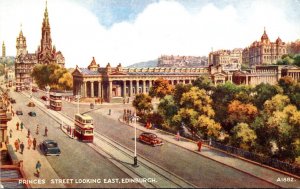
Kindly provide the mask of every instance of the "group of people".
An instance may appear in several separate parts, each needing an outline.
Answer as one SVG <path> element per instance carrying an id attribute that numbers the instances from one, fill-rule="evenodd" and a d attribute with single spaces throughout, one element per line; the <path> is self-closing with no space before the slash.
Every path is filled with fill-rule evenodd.
<path id="1" fill-rule="evenodd" d="M 16 152 L 20 150 L 20 153 L 23 154 L 25 146 L 23 141 L 22 143 L 19 138 L 17 139 L 16 139 L 14 143 L 16 151 Z M 33 150 L 37 149 L 36 148 L 37 142 L 36 138 L 33 138 L 33 140 L 29 137 L 27 141 L 28 147 L 28 149 L 31 149 L 31 146 L 33 146 Z"/>

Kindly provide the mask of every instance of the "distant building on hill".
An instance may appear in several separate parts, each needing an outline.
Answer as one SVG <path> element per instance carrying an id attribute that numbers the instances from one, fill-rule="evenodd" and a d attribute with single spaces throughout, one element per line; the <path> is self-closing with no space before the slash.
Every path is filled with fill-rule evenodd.
<path id="1" fill-rule="evenodd" d="M 159 58 L 158 59 L 158 63 L 157 67 L 206 67 L 208 66 L 208 62 L 207 57 L 203 56 L 178 56 L 180 55 L 175 56 L 171 55 L 163 55 Z"/>
<path id="2" fill-rule="evenodd" d="M 216 66 L 220 65 L 224 71 L 232 71 L 241 69 L 242 59 L 242 55 L 243 49 L 239 48 L 236 48 L 232 50 L 220 50 L 213 52 L 212 51 L 209 55 L 209 65 L 213 65 Z"/>

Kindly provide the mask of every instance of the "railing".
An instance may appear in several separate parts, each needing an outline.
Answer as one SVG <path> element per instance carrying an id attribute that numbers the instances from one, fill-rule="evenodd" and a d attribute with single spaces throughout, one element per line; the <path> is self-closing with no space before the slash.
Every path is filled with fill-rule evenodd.
<path id="1" fill-rule="evenodd" d="M 222 150 L 245 158 L 262 164 L 267 165 L 271 167 L 279 169 L 293 174 L 300 176 L 300 167 L 295 165 L 290 164 L 286 162 L 279 161 L 279 160 L 268 157 L 266 157 L 259 155 L 237 148 L 231 146 L 227 146 L 223 144 L 213 141 L 211 141 L 211 146 Z"/>

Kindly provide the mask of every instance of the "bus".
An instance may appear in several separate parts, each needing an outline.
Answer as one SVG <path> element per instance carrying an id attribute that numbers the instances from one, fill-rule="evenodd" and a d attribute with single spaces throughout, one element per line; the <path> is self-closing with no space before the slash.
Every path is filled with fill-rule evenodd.
<path id="1" fill-rule="evenodd" d="M 52 109 L 56 111 L 61 111 L 62 107 L 62 95 L 59 93 L 50 93 L 50 109 Z"/>
<path id="2" fill-rule="evenodd" d="M 93 142 L 94 132 L 93 122 L 93 118 L 91 116 L 84 114 L 76 114 L 75 117 L 75 130 L 74 135 L 80 140 L 84 142 Z"/>

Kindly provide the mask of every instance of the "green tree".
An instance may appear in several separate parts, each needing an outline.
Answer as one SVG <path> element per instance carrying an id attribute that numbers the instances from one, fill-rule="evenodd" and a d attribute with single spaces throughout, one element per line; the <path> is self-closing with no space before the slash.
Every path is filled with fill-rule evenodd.
<path id="1" fill-rule="evenodd" d="M 194 86 L 200 88 L 198 89 L 203 89 L 207 91 L 210 91 L 214 89 L 214 85 L 211 80 L 210 78 L 203 76 L 201 76 L 197 78 L 192 84 Z"/>
<path id="2" fill-rule="evenodd" d="M 149 94 L 151 97 L 157 97 L 162 98 L 167 95 L 172 94 L 173 90 L 173 86 L 169 84 L 168 80 L 166 80 L 162 78 L 158 78 L 158 79 L 154 81 L 153 85 L 150 89 Z"/>
<path id="3" fill-rule="evenodd" d="M 255 94 L 253 99 L 255 106 L 259 108 L 259 109 L 263 109 L 263 105 L 265 101 L 270 99 L 277 94 L 281 94 L 283 93 L 283 89 L 280 87 L 276 85 L 271 85 L 267 83 L 268 84 L 262 83 L 261 83 L 254 88 L 254 92 Z"/>
<path id="4" fill-rule="evenodd" d="M 158 112 L 163 118 L 167 124 L 173 126 L 173 124 L 171 124 L 172 119 L 174 115 L 176 115 L 178 108 L 176 104 L 172 95 L 168 95 L 161 99 L 159 104 L 158 107 Z"/>
<path id="5" fill-rule="evenodd" d="M 140 113 L 145 114 L 145 113 L 148 114 L 153 110 L 152 99 L 149 95 L 145 94 L 137 94 L 134 100 L 133 101 L 133 107 L 135 107 L 139 114 Z"/>
<path id="6" fill-rule="evenodd" d="M 73 78 L 70 72 L 66 72 L 61 76 L 63 77 L 59 78 L 58 83 L 60 86 L 60 88 L 62 88 L 66 90 L 71 90 L 73 87 Z"/>
<path id="7" fill-rule="evenodd" d="M 191 89 L 192 85 L 188 84 L 184 84 L 180 83 L 181 84 L 177 84 L 175 87 L 174 92 L 174 100 L 177 105 L 180 106 L 180 101 L 183 94 L 187 92 Z"/>
<path id="8" fill-rule="evenodd" d="M 255 131 L 249 127 L 250 126 L 246 123 L 238 123 L 232 130 L 233 136 L 231 142 L 233 145 L 241 148 L 247 150 L 254 146 L 255 141 L 257 137 Z"/>

